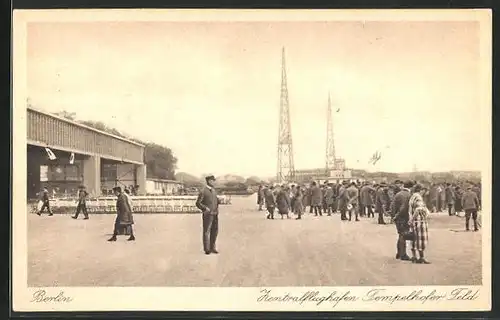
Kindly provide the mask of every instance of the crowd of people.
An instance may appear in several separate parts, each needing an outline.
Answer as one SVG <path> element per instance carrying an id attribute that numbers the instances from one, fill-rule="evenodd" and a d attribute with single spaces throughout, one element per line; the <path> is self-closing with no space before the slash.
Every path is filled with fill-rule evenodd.
<path id="1" fill-rule="evenodd" d="M 428 238 L 428 233 L 427 229 L 429 212 L 439 212 L 446 211 L 451 216 L 465 212 L 465 230 L 470 231 L 470 221 L 472 217 L 474 230 L 479 231 L 478 212 L 481 208 L 481 184 L 465 181 L 454 183 L 435 183 L 397 180 L 390 184 L 370 182 L 350 181 L 345 181 L 338 183 L 332 183 L 325 181 L 322 185 L 314 181 L 308 185 L 262 185 L 258 187 L 257 202 L 260 211 L 267 210 L 266 219 L 275 219 L 275 211 L 283 218 L 291 219 L 291 214 L 296 215 L 297 220 L 301 220 L 305 210 L 309 209 L 309 213 L 315 216 L 331 215 L 340 212 L 340 219 L 344 221 L 360 221 L 360 217 L 374 218 L 377 214 L 378 224 L 395 223 L 398 234 L 396 259 L 425 264 L 429 263 L 425 258 L 424 254 Z M 408 256 L 406 249 L 406 241 L 411 241 L 412 257 Z"/>
<path id="2" fill-rule="evenodd" d="M 398 233 L 396 248 L 396 259 L 428 264 L 424 254 L 428 240 L 428 212 L 445 211 L 451 216 L 465 212 L 465 230 L 470 231 L 470 219 L 472 218 L 474 231 L 479 231 L 478 213 L 481 209 L 481 184 L 467 181 L 452 184 L 432 183 L 397 180 L 390 184 L 353 181 L 345 181 L 338 183 L 330 183 L 326 181 L 322 184 L 314 182 L 308 185 L 279 185 L 259 186 L 257 197 L 259 211 L 267 210 L 266 219 L 274 219 L 276 210 L 280 217 L 290 219 L 292 213 L 299 221 L 308 207 L 310 214 L 317 216 L 331 216 L 339 212 L 341 221 L 360 221 L 360 217 L 378 218 L 378 224 L 394 223 Z M 206 254 L 216 253 L 215 242 L 218 231 L 218 206 L 220 202 L 214 186 L 215 177 L 209 175 L 207 179 L 207 186 L 199 192 L 196 206 L 203 212 L 204 248 Z M 115 186 L 113 190 L 117 198 L 117 214 L 112 237 L 107 241 L 116 241 L 116 237 L 123 228 L 130 236 L 129 241 L 134 241 L 132 204 L 130 190 Z M 80 213 L 84 213 L 84 219 L 88 219 L 86 204 L 88 194 L 83 186 L 79 191 L 78 204 L 73 219 L 77 219 Z M 46 209 L 51 216 L 48 188 L 44 188 L 37 214 L 40 215 Z M 406 242 L 411 241 L 411 257 L 407 255 Z"/>

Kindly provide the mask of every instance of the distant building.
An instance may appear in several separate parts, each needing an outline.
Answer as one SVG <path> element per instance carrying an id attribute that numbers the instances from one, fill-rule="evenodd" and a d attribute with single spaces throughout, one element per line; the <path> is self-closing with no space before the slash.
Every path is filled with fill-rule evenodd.
<path id="1" fill-rule="evenodd" d="M 479 171 L 453 171 L 449 172 L 456 178 L 459 179 L 476 179 L 480 180 L 481 178 L 481 172 Z"/>
<path id="2" fill-rule="evenodd" d="M 146 181 L 146 190 L 147 194 L 152 195 L 178 195 L 183 188 L 183 183 L 175 180 L 158 179 L 152 178 L 148 178 Z"/>
<path id="3" fill-rule="evenodd" d="M 307 183 L 313 181 L 318 181 L 321 183 L 327 180 L 330 182 L 337 183 L 344 180 L 348 180 L 349 181 L 358 179 L 355 177 L 353 177 L 351 170 L 346 168 L 344 159 L 336 159 L 335 162 L 334 169 L 318 168 L 314 169 L 298 170 L 295 171 L 295 182 L 300 183 Z"/>

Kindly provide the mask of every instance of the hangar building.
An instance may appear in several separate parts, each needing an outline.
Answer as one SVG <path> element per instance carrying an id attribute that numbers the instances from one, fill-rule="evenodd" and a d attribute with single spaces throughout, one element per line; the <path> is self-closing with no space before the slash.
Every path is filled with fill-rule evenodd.
<path id="1" fill-rule="evenodd" d="M 137 194 L 146 194 L 146 166 L 144 162 L 144 146 L 133 141 L 92 128 L 70 120 L 28 107 L 27 112 L 27 199 L 34 199 L 43 187 L 48 187 L 49 191 L 56 195 L 75 195 L 78 187 L 84 185 L 91 196 L 97 196 L 109 193 L 114 186 L 119 186 L 123 187 L 136 186 Z"/>

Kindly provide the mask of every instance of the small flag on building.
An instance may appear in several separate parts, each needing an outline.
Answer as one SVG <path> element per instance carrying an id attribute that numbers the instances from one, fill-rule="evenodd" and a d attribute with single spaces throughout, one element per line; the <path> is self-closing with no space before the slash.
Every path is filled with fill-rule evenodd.
<path id="1" fill-rule="evenodd" d="M 55 155 L 52 151 L 51 149 L 47 148 L 45 148 L 45 149 L 50 160 L 55 160 L 57 159 Z"/>
<path id="2" fill-rule="evenodd" d="M 70 156 L 69 162 L 71 165 L 75 163 L 74 162 L 75 156 L 73 152 L 72 152 Z"/>

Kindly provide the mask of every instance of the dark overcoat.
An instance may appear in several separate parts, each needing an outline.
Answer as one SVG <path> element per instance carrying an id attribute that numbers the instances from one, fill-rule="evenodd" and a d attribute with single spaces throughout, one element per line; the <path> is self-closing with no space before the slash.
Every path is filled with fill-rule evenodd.
<path id="1" fill-rule="evenodd" d="M 463 190 L 461 189 L 456 189 L 455 192 L 455 211 L 457 212 L 461 212 L 462 210 L 462 202 Z"/>
<path id="2" fill-rule="evenodd" d="M 446 187 L 445 190 L 445 200 L 447 204 L 454 204 L 455 199 L 455 195 L 453 189 L 450 187 Z"/>
<path id="3" fill-rule="evenodd" d="M 375 193 L 375 189 L 372 187 L 368 185 L 366 185 L 362 187 L 360 191 L 360 204 L 366 206 L 370 206 L 374 204 L 373 201 L 372 194 Z"/>
<path id="4" fill-rule="evenodd" d="M 479 205 L 481 206 L 481 188 L 477 186 L 474 186 L 472 189 L 473 192 L 476 193 L 477 196 L 479 201 Z"/>
<path id="5" fill-rule="evenodd" d="M 322 190 L 317 186 L 313 186 L 311 189 L 311 206 L 321 206 L 322 202 Z"/>
<path id="6" fill-rule="evenodd" d="M 130 225 L 134 224 L 133 215 L 132 211 L 127 200 L 125 195 L 122 193 L 118 196 L 116 204 L 117 216 L 115 222 L 116 224 L 123 225 Z"/>
<path id="7" fill-rule="evenodd" d="M 346 189 L 345 186 L 341 186 L 339 189 L 338 196 L 338 210 L 342 211 L 347 209 L 346 193 Z"/>
<path id="8" fill-rule="evenodd" d="M 288 192 L 284 190 L 281 190 L 277 193 L 276 198 L 276 208 L 277 206 L 279 212 L 284 214 L 289 212 L 290 204 L 291 201 Z"/>
<path id="9" fill-rule="evenodd" d="M 408 221 L 409 219 L 409 202 L 411 195 L 409 190 L 407 189 L 403 189 L 400 191 L 395 195 L 392 210 L 392 216 L 396 219 L 400 221 Z"/>
<path id="10" fill-rule="evenodd" d="M 388 196 L 385 191 L 383 187 L 379 187 L 376 192 L 375 202 L 376 212 L 379 213 L 385 213 L 388 209 L 389 204 L 388 201 Z"/>
<path id="11" fill-rule="evenodd" d="M 257 194 L 257 204 L 260 205 L 264 204 L 264 190 L 263 188 L 259 188 Z"/>
<path id="12" fill-rule="evenodd" d="M 359 189 L 354 186 L 350 186 L 352 187 L 348 187 L 345 192 L 347 200 L 346 199 L 347 204 L 351 204 L 354 208 L 355 207 L 359 205 Z"/>
<path id="13" fill-rule="evenodd" d="M 267 208 L 275 207 L 276 206 L 275 199 L 274 195 L 273 190 L 269 189 L 266 189 L 264 194 L 265 200 L 265 204 Z"/>
<path id="14" fill-rule="evenodd" d="M 218 215 L 219 211 L 219 207 L 220 201 L 214 188 L 206 186 L 199 193 L 196 202 L 196 207 L 200 209 L 204 213 L 208 213 L 212 215 Z"/>
<path id="15" fill-rule="evenodd" d="M 328 187 L 324 186 L 322 187 L 321 188 L 322 200 L 322 204 L 325 205 L 326 205 L 326 198 L 327 188 Z"/>
<path id="16" fill-rule="evenodd" d="M 295 199 L 294 204 L 294 211 L 297 215 L 298 214 L 303 212 L 303 196 L 302 191 L 301 189 L 297 189 L 294 196 Z"/>
<path id="17" fill-rule="evenodd" d="M 306 207 L 311 205 L 311 187 L 309 187 L 305 189 L 303 197 L 303 205 Z"/>
<path id="18" fill-rule="evenodd" d="M 461 206 L 462 206 L 464 210 L 478 210 L 479 208 L 480 203 L 476 193 L 470 190 L 467 190 L 463 195 L 461 201 Z"/>
<path id="19" fill-rule="evenodd" d="M 333 189 L 332 187 L 328 187 L 326 188 L 325 197 L 325 201 L 326 205 L 333 205 L 334 203 L 335 194 Z"/>

